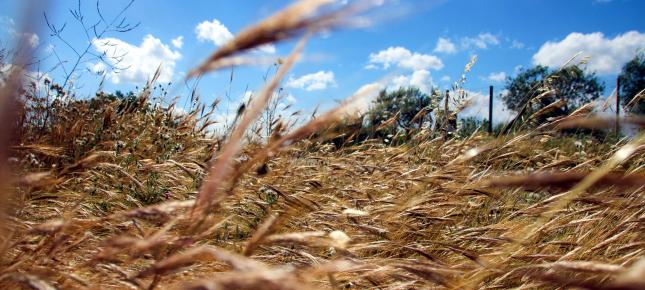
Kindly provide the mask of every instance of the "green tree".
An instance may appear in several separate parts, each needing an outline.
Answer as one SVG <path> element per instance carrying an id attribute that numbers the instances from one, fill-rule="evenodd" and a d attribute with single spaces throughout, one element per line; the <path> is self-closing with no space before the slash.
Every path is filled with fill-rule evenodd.
<path id="1" fill-rule="evenodd" d="M 640 92 L 645 88 L 645 55 L 641 53 L 624 65 L 619 76 L 621 86 L 620 90 L 621 94 L 621 101 L 624 107 Z M 635 103 L 631 109 L 632 112 L 639 114 L 645 114 L 645 98 L 641 97 L 641 99 Z"/>
<path id="2" fill-rule="evenodd" d="M 458 132 L 458 136 L 463 138 L 467 137 L 471 135 L 477 131 L 486 131 L 487 126 L 488 124 L 488 120 L 480 120 L 474 117 L 469 117 L 460 120 L 459 123 L 460 124 Z"/>
<path id="3" fill-rule="evenodd" d="M 509 109 L 526 114 L 531 114 L 561 99 L 565 100 L 566 104 L 554 109 L 548 113 L 542 115 L 538 121 L 541 121 L 549 117 L 567 114 L 584 104 L 596 99 L 600 97 L 604 89 L 604 84 L 602 84 L 594 73 L 585 73 L 580 67 L 573 65 L 559 70 L 553 71 L 544 66 L 538 66 L 521 72 L 514 78 L 508 78 L 506 86 L 508 93 L 501 98 Z M 533 100 L 530 104 L 526 105 L 529 100 Z"/>
<path id="4" fill-rule="evenodd" d="M 427 121 L 431 119 L 430 114 L 434 109 L 436 103 L 431 96 L 422 92 L 417 88 L 413 87 L 401 88 L 397 90 L 389 92 L 382 90 L 376 99 L 373 106 L 367 114 L 367 119 L 371 127 L 376 128 L 384 124 L 389 121 L 395 121 L 389 126 L 390 131 L 405 130 L 409 130 L 415 128 L 419 128 Z"/>

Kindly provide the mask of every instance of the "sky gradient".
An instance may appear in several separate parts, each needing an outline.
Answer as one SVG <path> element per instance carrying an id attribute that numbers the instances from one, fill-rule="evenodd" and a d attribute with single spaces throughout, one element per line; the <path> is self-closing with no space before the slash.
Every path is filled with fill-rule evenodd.
<path id="1" fill-rule="evenodd" d="M 645 1 L 631 0 L 499 0 L 491 1 L 469 0 L 438 0 L 434 1 L 384 0 L 382 5 L 360 20 L 367 26 L 318 35 L 307 44 L 303 61 L 298 63 L 283 82 L 284 89 L 293 108 L 309 112 L 318 105 L 329 108 L 364 85 L 385 79 L 389 88 L 412 85 L 427 91 L 434 86 L 444 90 L 461 77 L 465 64 L 476 54 L 477 62 L 468 74 L 464 88 L 475 97 L 474 105 L 460 116 L 484 117 L 486 113 L 488 85 L 494 85 L 497 93 L 502 92 L 507 77 L 512 77 L 521 69 L 540 64 L 556 68 L 581 51 L 577 60 L 586 60 L 585 70 L 596 73 L 606 84 L 606 95 L 614 88 L 614 80 L 622 65 L 645 47 L 645 21 L 641 15 L 645 8 Z M 163 63 L 161 81 L 174 83 L 169 88 L 172 95 L 187 96 L 188 88 L 182 81 L 186 73 L 237 32 L 287 5 L 288 1 L 164 1 L 138 0 L 124 14 L 131 23 L 141 23 L 136 29 L 125 33 L 108 33 L 101 39 L 87 38 L 74 20 L 68 9 L 77 9 L 77 1 L 57 1 L 55 6 L 28 8 L 34 10 L 47 10 L 49 21 L 59 26 L 68 23 L 62 33 L 64 39 L 74 47 L 90 46 L 91 53 L 124 54 L 121 65 L 128 68 L 118 73 L 110 72 L 108 67 L 95 61 L 81 64 L 83 73 L 77 82 L 79 97 L 93 95 L 101 78 L 96 73 L 108 70 L 104 90 L 130 91 L 142 86 L 159 64 Z M 199 91 L 203 101 L 208 103 L 219 97 L 227 104 L 223 107 L 234 107 L 251 92 L 260 88 L 271 65 L 235 69 L 231 83 L 229 69 L 204 76 L 199 85 Z M 75 53 L 57 38 L 51 37 L 40 12 L 40 19 L 33 20 L 41 29 L 32 31 L 31 42 L 44 60 L 39 68 L 59 83 L 64 73 L 60 66 L 53 70 L 57 58 L 73 61 Z M 24 2 L 1 0 L 0 5 L 0 42 L 6 46 L 16 38 Z M 277 57 L 287 55 L 294 45 L 294 40 L 271 46 L 265 46 L 250 53 L 258 56 Z M 128 1 L 113 0 L 99 2 L 105 18 L 113 17 Z M 95 1 L 82 1 L 81 9 L 89 23 L 98 19 Z M 512 115 L 496 98 L 496 122 L 501 122 Z M 231 112 L 220 112 L 224 119 Z"/>

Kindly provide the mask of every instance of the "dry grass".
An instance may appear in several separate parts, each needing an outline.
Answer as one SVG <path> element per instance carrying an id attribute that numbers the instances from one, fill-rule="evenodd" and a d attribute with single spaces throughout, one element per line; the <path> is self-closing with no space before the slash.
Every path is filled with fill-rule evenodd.
<path id="1" fill-rule="evenodd" d="M 304 45 L 302 41 L 273 80 L 253 100 L 224 144 L 207 136 L 204 124 L 210 121 L 201 106 L 186 114 L 174 114 L 172 109 L 149 106 L 154 78 L 136 100 L 101 100 L 75 102 L 56 108 L 56 120 L 46 132 L 24 134 L 21 145 L 8 148 L 17 161 L 10 165 L 14 176 L 8 179 L 12 191 L 2 223 L 0 282 L 1 288 L 61 289 L 109 288 L 274 289 L 365 288 L 369 289 L 464 288 L 532 288 L 644 289 L 645 268 L 644 135 L 611 143 L 590 140 L 581 144 L 550 129 L 581 124 L 604 124 L 601 119 L 580 120 L 590 113 L 583 109 L 536 130 L 498 137 L 478 133 L 463 139 L 428 138 L 428 132 L 419 131 L 409 143 L 391 147 L 372 140 L 336 149 L 312 135 L 346 118 L 352 100 L 287 133 L 277 130 L 266 145 L 242 143 L 246 128 L 254 121 Z M 314 31 L 339 22 L 330 19 L 346 14 L 342 10 L 307 19 L 324 1 L 304 1 L 249 29 L 198 69 L 201 73 L 212 68 L 209 63 L 268 42 L 304 33 L 310 25 Z M 263 31 L 256 40 L 253 31 Z M 308 6 L 307 15 L 299 15 Z"/>

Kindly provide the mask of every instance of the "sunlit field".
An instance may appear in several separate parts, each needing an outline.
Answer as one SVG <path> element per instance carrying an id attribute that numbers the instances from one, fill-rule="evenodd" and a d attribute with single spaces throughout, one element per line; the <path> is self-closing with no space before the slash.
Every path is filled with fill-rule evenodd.
<path id="1" fill-rule="evenodd" d="M 645 71 L 645 36 L 636 30 L 615 38 L 609 47 L 630 36 L 629 47 L 638 47 L 615 71 L 603 74 L 604 65 L 617 61 L 606 55 L 569 54 L 556 68 L 540 64 L 501 76 L 503 82 L 474 92 L 470 78 L 494 83 L 495 75 L 485 79 L 472 74 L 485 57 L 472 53 L 460 59 L 457 77 L 442 83 L 437 77 L 422 79 L 440 57 L 395 47 L 370 55 L 366 71 L 383 74 L 357 86 L 342 88 L 344 79 L 323 71 L 306 78 L 294 78 L 293 70 L 326 59 L 307 49 L 309 44 L 328 39 L 335 33 L 369 33 L 373 26 L 406 23 L 398 1 L 354 1 L 302 0 L 283 4 L 221 40 L 204 34 L 225 27 L 217 20 L 196 25 L 197 37 L 221 42 L 207 54 L 190 55 L 197 63 L 178 75 L 172 73 L 189 38 L 178 37 L 154 50 L 155 56 L 136 53 L 160 40 L 149 34 L 139 48 L 115 37 L 148 26 L 124 17 L 146 6 L 138 3 L 63 2 L 19 11 L 33 21 L 12 21 L 13 42 L 0 42 L 0 285 L 0 289 L 645 289 Z M 290 98 L 329 87 L 352 92 L 308 109 Z M 433 52 L 448 55 L 482 43 L 441 39 Z M 45 35 L 64 49 L 73 48 L 70 59 L 63 59 L 54 47 L 33 46 L 28 43 L 44 41 Z M 257 87 L 249 87 L 238 69 L 251 67 L 262 72 Z M 66 26 L 86 32 L 88 41 L 70 42 Z M 236 83 L 248 87 L 238 102 L 228 95 Z M 407 79 L 382 71 L 390 66 L 411 70 Z M 202 86 L 222 80 L 221 97 Z M 552 42 L 542 47 L 533 59 L 539 61 L 547 49 L 560 49 Z M 57 23 L 52 17 L 57 8 L 65 11 Z M 438 3 L 417 5 L 431 12 Z M 40 65 L 53 61 L 55 67 L 47 71 Z M 119 86 L 136 79 L 131 90 Z M 167 57 L 167 62 L 155 62 L 159 53 Z M 41 26 L 41 37 L 28 32 Z M 41 48 L 53 52 L 43 59 Z M 482 44 L 494 45 L 485 35 Z M 137 67 L 126 63 L 138 59 Z"/>

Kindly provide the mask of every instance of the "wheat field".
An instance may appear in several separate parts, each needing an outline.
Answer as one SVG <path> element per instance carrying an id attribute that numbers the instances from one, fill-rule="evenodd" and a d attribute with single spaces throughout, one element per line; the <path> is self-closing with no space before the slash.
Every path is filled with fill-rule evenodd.
<path id="1" fill-rule="evenodd" d="M 585 107 L 562 119 L 498 136 L 478 131 L 466 137 L 433 137 L 426 129 L 410 133 L 410 141 L 392 145 L 378 140 L 337 144 L 329 140 L 342 136 L 349 141 L 353 132 L 340 124 L 353 118 L 353 103 L 362 97 L 359 93 L 330 111 L 290 129 L 276 130 L 266 142 L 248 142 L 246 136 L 283 78 L 298 59 L 308 39 L 320 30 L 342 28 L 344 17 L 368 8 L 369 1 L 338 10 L 320 10 L 330 1 L 300 1 L 246 29 L 192 71 L 191 77 L 232 65 L 254 62 L 239 53 L 265 44 L 290 38 L 301 39 L 273 77 L 242 112 L 227 136 L 213 137 L 207 128 L 212 122 L 212 106 L 200 105 L 185 113 L 170 107 L 155 106 L 150 102 L 158 75 L 152 77 L 139 96 L 122 100 L 100 95 L 92 99 L 50 105 L 51 128 L 44 131 L 33 123 L 45 112 L 35 107 L 16 107 L 22 126 L 19 142 L 6 146 L 7 162 L 2 164 L 2 216 L 0 242 L 0 287 L 7 289 L 472 289 L 645 289 L 645 140 L 642 117 L 627 119 L 642 131 L 626 138 L 583 139 L 560 132 L 565 128 L 613 127 L 613 121 L 594 117 Z M 15 81 L 4 86 L 2 96 L 8 99 Z"/>

